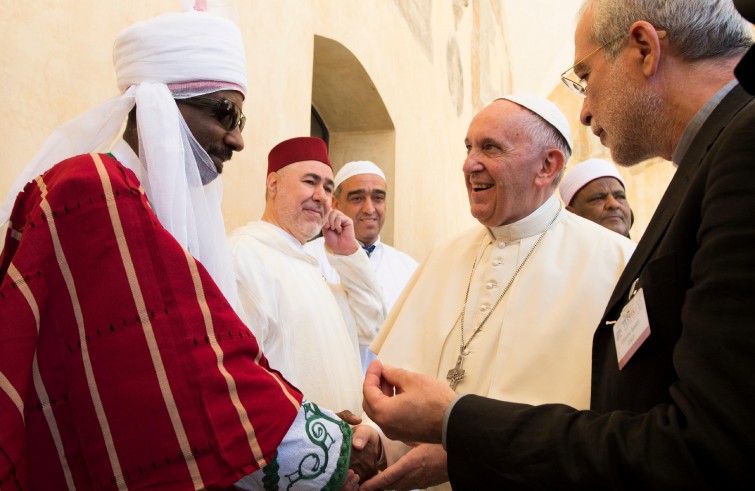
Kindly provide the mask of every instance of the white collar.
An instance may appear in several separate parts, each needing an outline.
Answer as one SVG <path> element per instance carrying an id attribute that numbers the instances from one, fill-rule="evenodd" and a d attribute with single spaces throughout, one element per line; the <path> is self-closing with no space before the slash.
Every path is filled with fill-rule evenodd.
<path id="1" fill-rule="evenodd" d="M 528 216 L 518 221 L 513 223 L 495 227 L 488 227 L 489 234 L 493 237 L 493 240 L 501 239 L 508 242 L 518 240 L 536 235 L 542 233 L 546 228 L 560 208 L 560 203 L 554 194 L 543 204 Z"/>
<path id="2" fill-rule="evenodd" d="M 382 245 L 381 240 L 379 235 L 378 237 L 374 243 L 371 245 L 376 247 L 374 248 L 377 249 Z M 365 246 L 362 242 L 357 240 L 357 241 L 362 248 L 368 247 L 370 246 Z"/>

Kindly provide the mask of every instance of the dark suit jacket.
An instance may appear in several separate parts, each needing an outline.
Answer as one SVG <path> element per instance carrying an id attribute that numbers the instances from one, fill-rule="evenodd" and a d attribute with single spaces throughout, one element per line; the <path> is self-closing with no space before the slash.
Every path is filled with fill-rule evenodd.
<path id="1" fill-rule="evenodd" d="M 528 406 L 471 396 L 461 398 L 450 414 L 447 436 L 449 475 L 455 489 L 541 488 L 546 489 L 651 489 L 740 488 L 755 489 L 755 101 L 738 86 L 729 93 L 705 122 L 682 162 L 616 288 L 594 337 L 591 411 L 578 411 L 563 405 Z M 617 320 L 635 282 L 644 292 L 652 334 L 623 369 L 619 372 L 612 327 L 605 322 Z"/>

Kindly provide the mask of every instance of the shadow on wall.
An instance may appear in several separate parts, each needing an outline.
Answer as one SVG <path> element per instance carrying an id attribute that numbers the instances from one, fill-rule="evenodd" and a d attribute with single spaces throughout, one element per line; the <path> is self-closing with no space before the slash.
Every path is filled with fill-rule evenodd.
<path id="1" fill-rule="evenodd" d="M 369 160 L 374 162 L 385 172 L 388 189 L 388 205 L 386 221 L 381 233 L 381 239 L 388 244 L 393 244 L 394 229 L 395 151 L 395 130 L 393 122 L 378 90 L 363 66 L 350 50 L 337 41 L 315 35 L 312 90 L 312 104 L 326 129 L 329 137 L 329 154 L 335 172 L 346 163 L 355 160 Z"/>

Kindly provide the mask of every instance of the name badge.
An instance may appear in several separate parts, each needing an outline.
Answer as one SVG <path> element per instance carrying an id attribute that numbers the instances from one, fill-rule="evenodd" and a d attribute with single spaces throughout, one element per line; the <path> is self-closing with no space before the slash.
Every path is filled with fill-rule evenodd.
<path id="1" fill-rule="evenodd" d="M 619 370 L 622 370 L 627 363 L 639 348 L 650 335 L 650 329 L 643 289 L 641 287 L 628 303 L 624 307 L 619 318 L 616 322 L 613 327 Z"/>

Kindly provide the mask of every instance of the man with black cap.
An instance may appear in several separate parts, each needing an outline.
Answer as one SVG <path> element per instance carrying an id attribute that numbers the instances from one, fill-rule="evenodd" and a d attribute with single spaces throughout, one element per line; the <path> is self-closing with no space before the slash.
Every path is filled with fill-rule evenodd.
<path id="1" fill-rule="evenodd" d="M 563 114 L 548 99 L 528 94 L 515 94 L 496 100 L 481 110 L 471 121 L 465 141 L 467 155 L 463 167 L 471 214 L 481 223 L 433 250 L 412 279 L 371 346 L 382 362 L 408 368 L 441 380 L 459 393 L 473 393 L 495 398 L 542 403 L 564 402 L 585 408 L 589 405 L 590 369 L 589 356 L 594 328 L 603 311 L 610 291 L 635 247 L 632 241 L 563 209 L 554 192 L 572 148 L 569 126 Z M 365 489 L 426 487 L 447 481 L 446 454 L 441 445 L 420 445 L 411 449 L 400 442 L 383 441 L 390 467 L 367 484 Z M 450 489 L 446 482 L 439 489 Z"/>
<path id="2" fill-rule="evenodd" d="M 236 273 L 242 316 L 252 330 L 269 360 L 289 380 L 307 394 L 307 398 L 327 407 L 361 413 L 361 392 L 362 376 L 355 339 L 350 337 L 336 294 L 347 299 L 348 307 L 355 320 L 373 333 L 386 317 L 382 293 L 367 256 L 355 238 L 353 220 L 330 206 L 334 186 L 332 169 L 324 141 L 314 137 L 297 137 L 279 143 L 269 152 L 265 210 L 261 220 L 251 222 L 234 231 L 230 239 L 233 264 Z M 317 259 L 305 251 L 304 244 L 322 230 L 329 259 L 340 275 L 340 284 L 328 283 L 323 277 Z"/>

